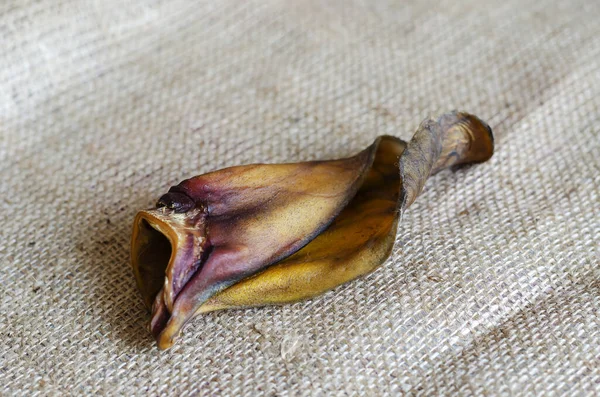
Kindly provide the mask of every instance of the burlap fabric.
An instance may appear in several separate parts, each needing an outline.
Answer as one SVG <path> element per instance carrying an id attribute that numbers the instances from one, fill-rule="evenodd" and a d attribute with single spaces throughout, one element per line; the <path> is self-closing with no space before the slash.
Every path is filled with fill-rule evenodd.
<path id="1" fill-rule="evenodd" d="M 0 3 L 0 257 L 0 395 L 64 394 L 337 395 L 590 395 L 600 392 L 600 3 L 593 1 L 548 2 L 516 0 L 482 1 L 288 1 L 13 1 Z M 128 265 L 131 224 L 136 210 L 152 205 L 169 186 L 193 175 L 236 164 L 336 158 L 354 153 L 383 133 L 408 139 L 423 117 L 456 108 L 473 112 L 489 122 L 496 133 L 497 151 L 490 163 L 440 173 L 428 181 L 425 192 L 403 217 L 392 258 L 371 275 L 311 301 L 288 306 L 220 312 L 199 317 L 171 351 L 158 352 L 146 328 L 147 317 Z"/>

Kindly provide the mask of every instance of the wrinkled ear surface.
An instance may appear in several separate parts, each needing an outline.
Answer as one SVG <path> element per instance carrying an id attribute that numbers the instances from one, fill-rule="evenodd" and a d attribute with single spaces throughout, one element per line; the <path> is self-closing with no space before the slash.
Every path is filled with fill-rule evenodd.
<path id="1" fill-rule="evenodd" d="M 199 313 L 222 309 L 286 303 L 316 296 L 346 282 L 373 270 L 387 258 L 393 246 L 398 218 L 397 208 L 400 190 L 400 176 L 398 166 L 398 160 L 404 149 L 406 144 L 397 138 L 385 136 L 375 142 L 376 152 L 374 161 L 357 193 L 329 227 L 299 251 L 261 272 L 244 280 L 215 295 L 199 308 Z"/>

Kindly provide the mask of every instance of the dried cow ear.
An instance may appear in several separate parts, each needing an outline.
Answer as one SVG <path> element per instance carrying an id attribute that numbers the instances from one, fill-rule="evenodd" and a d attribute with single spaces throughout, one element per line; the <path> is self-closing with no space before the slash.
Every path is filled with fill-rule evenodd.
<path id="1" fill-rule="evenodd" d="M 134 223 L 132 243 L 132 263 L 139 287 L 147 305 L 152 307 L 151 329 L 161 349 L 170 347 L 185 324 L 195 315 L 214 310 L 291 302 L 315 296 L 373 270 L 387 258 L 393 246 L 399 216 L 416 198 L 430 174 L 450 165 L 487 160 L 493 153 L 493 141 L 490 128 L 474 116 L 455 112 L 423 123 L 409 144 L 389 136 L 380 137 L 369 147 L 355 156 L 340 160 L 273 165 L 261 164 L 229 168 L 189 179 L 174 187 L 160 199 L 156 209 L 139 212 Z"/>

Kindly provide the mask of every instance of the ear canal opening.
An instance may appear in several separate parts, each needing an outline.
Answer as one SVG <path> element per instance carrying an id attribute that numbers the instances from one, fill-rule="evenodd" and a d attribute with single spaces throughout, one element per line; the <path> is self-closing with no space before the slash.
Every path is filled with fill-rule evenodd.
<path id="1" fill-rule="evenodd" d="M 172 247 L 170 241 L 165 235 L 155 228 L 146 220 L 142 219 L 139 224 L 139 231 L 136 240 L 133 245 L 133 253 L 134 259 L 137 263 L 137 268 L 139 280 L 139 286 L 144 296 L 145 301 L 150 305 L 163 286 L 165 281 L 165 273 L 172 254 Z"/>

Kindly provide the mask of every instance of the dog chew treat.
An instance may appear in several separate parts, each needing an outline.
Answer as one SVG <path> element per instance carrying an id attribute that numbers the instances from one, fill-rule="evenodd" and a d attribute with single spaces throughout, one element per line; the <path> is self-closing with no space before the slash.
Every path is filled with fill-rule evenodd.
<path id="1" fill-rule="evenodd" d="M 393 248 L 399 217 L 418 196 L 430 175 L 453 165 L 486 161 L 492 156 L 494 143 L 491 128 L 475 116 L 466 113 L 452 112 L 435 119 L 425 119 L 409 143 L 390 136 L 382 136 L 364 150 L 346 159 L 285 164 L 258 164 L 232 167 L 187 179 L 172 188 L 158 200 L 156 208 L 140 211 L 134 221 L 132 241 L 132 267 L 145 304 L 152 310 L 150 329 L 161 350 L 171 347 L 186 324 L 196 315 L 216 310 L 288 303 L 313 297 L 374 270 L 386 260 Z"/>

